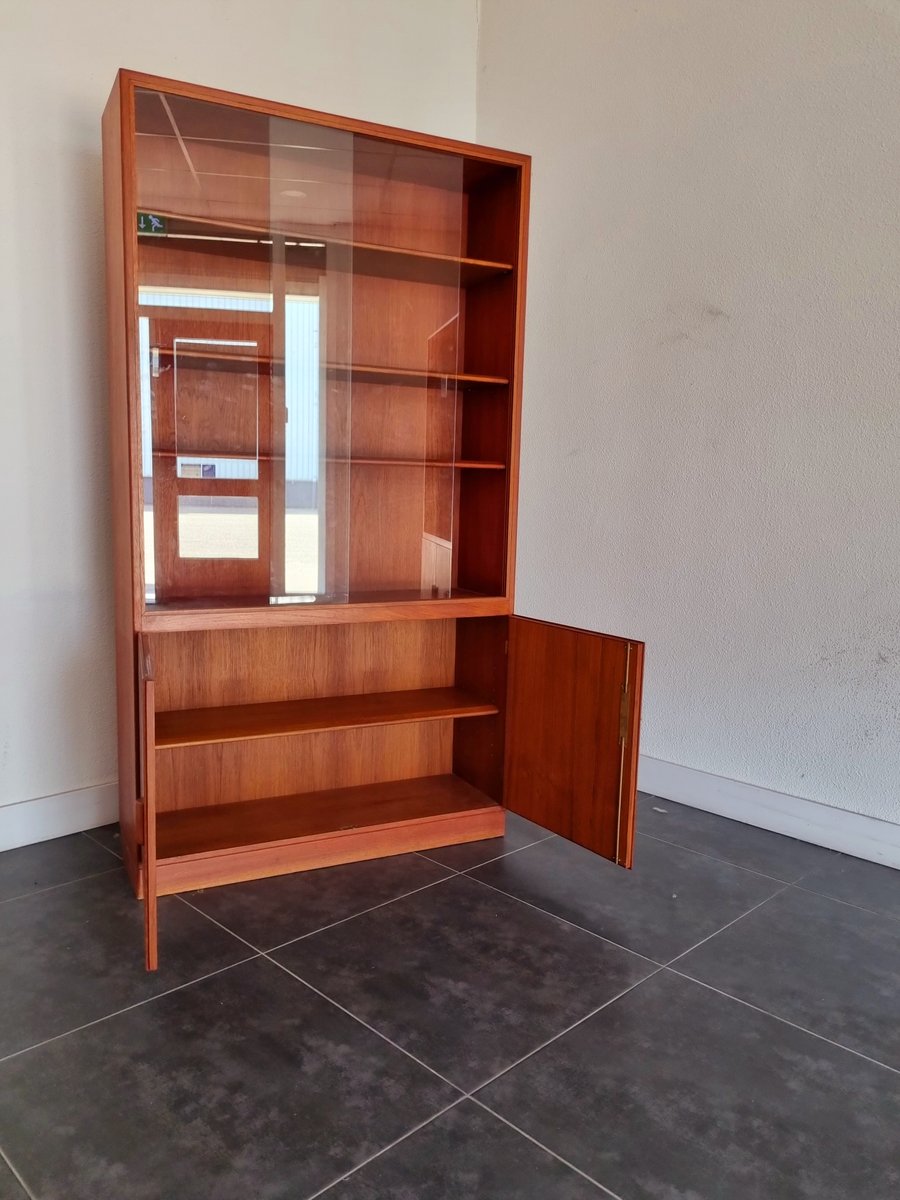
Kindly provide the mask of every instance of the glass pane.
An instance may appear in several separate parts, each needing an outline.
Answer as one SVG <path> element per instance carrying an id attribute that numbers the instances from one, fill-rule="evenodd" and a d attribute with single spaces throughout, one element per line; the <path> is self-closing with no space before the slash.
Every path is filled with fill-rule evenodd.
<path id="1" fill-rule="evenodd" d="M 346 366 L 332 373 L 327 363 L 350 364 L 353 216 L 353 138 L 344 132 L 140 89 L 136 96 L 138 290 L 146 597 L 149 603 L 280 603 L 347 600 L 349 588 L 349 474 L 330 470 L 330 459 L 345 457 L 350 424 L 350 372 Z"/>
<path id="2" fill-rule="evenodd" d="M 464 251 L 462 158 L 357 135 L 353 160 L 356 179 L 354 221 L 356 244 L 353 283 L 353 417 L 350 444 L 351 470 L 350 591 L 358 596 L 447 597 L 454 587 L 454 546 L 459 472 L 456 468 L 461 412 L 456 379 L 462 360 L 462 325 L 459 257 Z"/>
<path id="3" fill-rule="evenodd" d="M 258 513 L 258 500 L 254 497 L 227 496 L 188 496 L 178 496 L 178 553 L 181 558 L 200 559 L 255 559 L 259 558 Z"/>
<path id="4" fill-rule="evenodd" d="M 465 464 L 466 416 L 479 399 L 460 390 L 467 327 L 460 261 L 466 250 L 465 160 L 456 156 L 174 95 L 137 91 L 138 282 L 146 595 L 149 603 L 280 604 L 450 597 L 458 588 L 460 511 L 471 527 L 478 497 L 491 491 L 465 478 L 487 473 Z"/>

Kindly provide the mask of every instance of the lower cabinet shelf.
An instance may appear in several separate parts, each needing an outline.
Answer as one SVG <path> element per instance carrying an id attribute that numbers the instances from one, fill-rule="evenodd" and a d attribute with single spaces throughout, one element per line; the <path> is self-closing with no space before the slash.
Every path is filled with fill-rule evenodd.
<path id="1" fill-rule="evenodd" d="M 204 709 L 161 711 L 156 714 L 156 748 L 161 749 L 329 730 L 345 729 L 428 720 L 489 715 L 497 712 L 497 706 L 458 688 L 445 687 L 277 702 L 234 705 Z"/>
<path id="2" fill-rule="evenodd" d="M 504 828 L 504 808 L 458 776 L 440 775 L 215 806 L 160 812 L 157 821 L 158 891 L 163 894 L 430 848 L 448 844 L 501 836 Z"/>

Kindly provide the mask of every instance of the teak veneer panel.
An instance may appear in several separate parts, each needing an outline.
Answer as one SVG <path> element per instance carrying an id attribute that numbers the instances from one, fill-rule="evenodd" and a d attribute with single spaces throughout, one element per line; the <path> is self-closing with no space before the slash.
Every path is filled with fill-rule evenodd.
<path id="1" fill-rule="evenodd" d="M 286 797 L 227 807 L 248 812 L 233 812 L 232 818 L 251 843 L 168 858 L 158 864 L 158 891 L 163 894 L 224 884 L 472 841 L 503 836 L 505 821 L 504 809 L 453 776 L 404 780 L 396 784 L 321 793 L 316 797 Z M 195 827 L 193 814 L 182 826 L 165 827 L 170 818 L 160 818 L 164 850 L 191 847 L 193 837 L 207 838 L 214 830 Z M 338 806 L 347 820 L 355 814 L 358 825 L 336 827 L 333 811 Z M 326 828 L 298 836 L 298 831 L 316 828 L 323 822 Z M 264 834 L 270 838 L 266 842 L 254 841 Z M 318 825 L 316 815 L 320 808 L 323 815 Z M 275 841 L 280 830 L 288 835 Z"/>
<path id="2" fill-rule="evenodd" d="M 213 630 L 148 636 L 155 672 L 157 705 L 160 710 L 189 709 L 352 695 L 361 691 L 384 692 L 453 686 L 456 622 L 445 620 L 227 630 Z"/>
<path id="3" fill-rule="evenodd" d="M 318 836 L 326 833 L 433 818 L 456 813 L 496 808 L 495 802 L 462 779 L 450 774 L 322 791 L 162 813 L 158 821 L 158 853 L 161 860 Z"/>
<path id="4" fill-rule="evenodd" d="M 158 749 L 281 736 L 299 733 L 494 714 L 498 708 L 458 688 L 428 689 L 321 698 L 250 705 L 235 705 L 213 708 L 158 712 L 156 719 L 156 744 Z"/>
<path id="5" fill-rule="evenodd" d="M 255 800 L 275 796 L 355 787 L 449 773 L 453 768 L 454 727 L 474 726 L 495 718 L 460 721 L 445 719 L 288 735 L 283 737 L 224 742 L 171 748 L 157 754 L 158 812 Z"/>

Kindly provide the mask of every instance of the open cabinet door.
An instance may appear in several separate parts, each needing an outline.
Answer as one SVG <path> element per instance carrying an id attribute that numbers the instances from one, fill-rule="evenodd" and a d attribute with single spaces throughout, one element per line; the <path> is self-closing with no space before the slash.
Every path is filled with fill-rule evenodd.
<path id="1" fill-rule="evenodd" d="M 625 867 L 631 867 L 634 831 L 637 761 L 644 644 L 520 617 L 510 618 L 504 805 L 514 812 Z"/>

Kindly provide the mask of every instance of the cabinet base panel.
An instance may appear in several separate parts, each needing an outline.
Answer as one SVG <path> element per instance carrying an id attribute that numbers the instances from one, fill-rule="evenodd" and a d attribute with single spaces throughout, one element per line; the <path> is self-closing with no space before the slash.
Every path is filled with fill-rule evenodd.
<path id="1" fill-rule="evenodd" d="M 158 814 L 158 894 L 175 893 L 502 836 L 505 824 L 505 809 L 457 776 L 446 775 Z"/>

